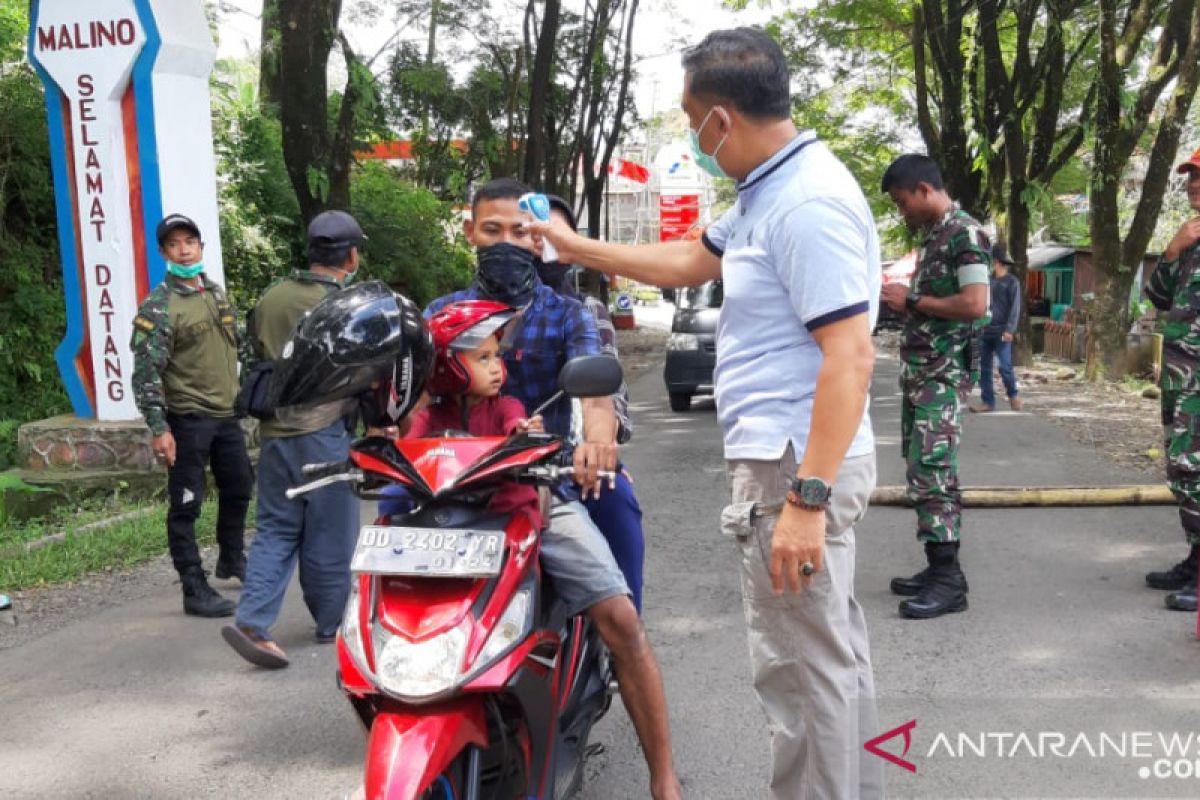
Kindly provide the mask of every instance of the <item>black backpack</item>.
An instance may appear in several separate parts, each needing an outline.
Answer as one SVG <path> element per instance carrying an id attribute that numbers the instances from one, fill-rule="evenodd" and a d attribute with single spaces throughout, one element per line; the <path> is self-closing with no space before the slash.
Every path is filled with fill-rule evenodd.
<path id="1" fill-rule="evenodd" d="M 269 390 L 275 362 L 263 360 L 256 363 L 249 369 L 243 379 L 235 401 L 234 409 L 237 417 L 242 418 L 249 416 L 262 420 L 274 419 L 276 410 L 274 404 L 269 397 Z"/>

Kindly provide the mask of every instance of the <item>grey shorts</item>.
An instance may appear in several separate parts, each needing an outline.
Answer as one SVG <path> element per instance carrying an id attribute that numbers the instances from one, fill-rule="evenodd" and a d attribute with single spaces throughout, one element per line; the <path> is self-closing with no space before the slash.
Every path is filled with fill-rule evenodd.
<path id="1" fill-rule="evenodd" d="M 578 501 L 565 502 L 555 497 L 551 511 L 549 527 L 542 537 L 540 558 L 544 573 L 550 577 L 561 600 L 567 608 L 568 615 L 575 615 L 596 604 L 611 597 L 632 594 L 604 536 L 591 519 L 585 507 Z"/>

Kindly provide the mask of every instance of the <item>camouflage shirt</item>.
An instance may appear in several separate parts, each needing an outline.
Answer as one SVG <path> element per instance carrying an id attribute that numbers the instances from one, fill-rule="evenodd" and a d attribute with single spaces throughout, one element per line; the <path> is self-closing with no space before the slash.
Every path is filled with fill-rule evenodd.
<path id="1" fill-rule="evenodd" d="M 987 285 L 991 259 L 989 238 L 978 221 L 956 206 L 928 230 L 921 246 L 917 267 L 912 279 L 912 291 L 922 296 L 944 298 L 958 294 L 963 286 L 976 283 Z M 965 369 L 972 332 L 987 320 L 975 321 L 941 318 L 909 309 L 906 317 L 901 348 L 902 359 L 908 369 L 927 377 Z"/>
<path id="2" fill-rule="evenodd" d="M 1178 259 L 1171 262 L 1160 260 L 1145 289 L 1146 296 L 1160 312 L 1159 318 L 1163 341 L 1163 365 L 1161 380 L 1163 389 L 1170 391 L 1200 391 L 1200 383 L 1197 379 L 1197 369 L 1200 365 L 1200 243 L 1196 243 L 1182 253 Z"/>
<path id="3" fill-rule="evenodd" d="M 131 343 L 134 359 L 132 386 L 135 402 L 155 437 L 167 431 L 166 413 L 195 413 L 218 417 L 231 417 L 238 386 L 238 333 L 235 313 L 222 288 L 201 274 L 202 288 L 196 288 L 169 274 L 142 302 L 134 319 Z"/>

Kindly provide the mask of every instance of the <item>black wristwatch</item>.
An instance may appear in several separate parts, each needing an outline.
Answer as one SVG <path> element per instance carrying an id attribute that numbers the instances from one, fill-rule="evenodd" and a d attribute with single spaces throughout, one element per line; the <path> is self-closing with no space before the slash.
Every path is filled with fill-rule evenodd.
<path id="1" fill-rule="evenodd" d="M 822 479 L 817 477 L 792 478 L 785 498 L 789 504 L 808 510 L 824 510 L 829 507 L 832 493 L 832 487 Z"/>
<path id="2" fill-rule="evenodd" d="M 906 308 L 911 311 L 917 311 L 917 306 L 921 298 L 921 295 L 915 292 L 910 292 L 906 297 L 905 302 Z"/>

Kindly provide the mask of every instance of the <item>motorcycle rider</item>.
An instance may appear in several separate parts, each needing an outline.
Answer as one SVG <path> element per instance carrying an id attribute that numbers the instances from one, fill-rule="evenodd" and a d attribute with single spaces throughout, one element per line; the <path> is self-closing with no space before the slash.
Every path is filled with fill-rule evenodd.
<path id="1" fill-rule="evenodd" d="M 559 368 L 571 357 L 601 353 L 594 320 L 577 300 L 560 296 L 537 278 L 534 241 L 527 227 L 530 218 L 518 208 L 518 199 L 530 189 L 512 178 L 494 179 L 480 188 L 473 197 L 472 218 L 463 224 L 467 239 L 477 248 L 478 266 L 475 281 L 468 289 L 437 299 L 425 310 L 428 317 L 454 301 L 489 299 L 521 309 L 511 349 L 503 356 L 509 372 L 504 391 L 523 401 L 529 409 L 538 407 L 555 393 Z M 673 766 L 665 697 L 659 667 L 631 598 L 629 587 L 604 537 L 592 521 L 573 488 L 558 493 L 552 508 L 550 525 L 542 541 L 541 560 L 571 614 L 587 612 L 611 652 L 622 698 L 639 738 L 650 771 L 651 795 L 657 800 L 681 797 L 681 788 Z M 574 451 L 576 477 L 584 498 L 601 490 L 598 471 L 615 469 L 617 424 L 610 397 L 583 400 L 584 440 Z M 544 411 L 545 430 L 565 437 L 570 433 L 571 405 L 566 397 Z"/>
<path id="2" fill-rule="evenodd" d="M 616 480 L 610 490 L 588 498 L 584 503 L 592 519 L 604 535 L 632 591 L 635 606 L 641 613 L 645 544 L 642 523 L 642 511 L 635 494 L 631 477 L 626 469 L 619 465 Z M 594 316 L 603 354 L 618 358 L 616 332 L 606 306 L 597 298 L 577 292 L 572 274 L 583 268 L 561 261 L 538 261 L 538 273 L 543 283 L 562 295 L 578 300 Z M 625 445 L 632 437 L 627 385 L 623 385 L 612 401 L 618 424 L 617 442 Z M 565 222 L 573 229 L 578 226 L 573 211 L 563 198 L 549 195 L 550 215 Z"/>

